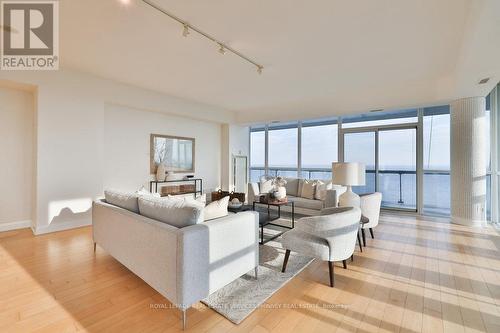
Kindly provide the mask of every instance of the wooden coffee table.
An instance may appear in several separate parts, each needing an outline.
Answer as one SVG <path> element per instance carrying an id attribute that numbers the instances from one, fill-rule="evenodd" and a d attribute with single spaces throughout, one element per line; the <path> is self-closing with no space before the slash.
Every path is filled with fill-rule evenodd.
<path id="1" fill-rule="evenodd" d="M 291 199 L 283 202 L 277 201 L 264 202 L 258 201 L 254 201 L 252 207 L 255 212 L 256 205 L 262 205 L 267 206 L 267 215 L 259 212 L 260 241 L 259 242 L 261 245 L 273 240 L 282 235 L 285 232 L 280 232 L 268 238 L 264 239 L 264 227 L 270 225 L 279 227 L 287 229 L 293 229 L 295 222 L 295 214 L 294 203 Z M 291 216 L 291 226 L 286 226 L 274 223 L 272 222 L 281 218 L 281 207 L 290 205 L 292 209 Z M 278 207 L 278 213 L 276 216 L 272 216 L 270 211 L 270 207 Z"/>

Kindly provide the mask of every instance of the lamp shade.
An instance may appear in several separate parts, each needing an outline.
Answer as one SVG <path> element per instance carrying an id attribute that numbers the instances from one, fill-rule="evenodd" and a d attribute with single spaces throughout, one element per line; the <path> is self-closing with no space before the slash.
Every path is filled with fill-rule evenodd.
<path id="1" fill-rule="evenodd" d="M 365 165 L 361 163 L 349 162 L 347 163 L 332 163 L 333 183 L 335 184 L 349 186 L 361 186 L 365 185 Z"/>

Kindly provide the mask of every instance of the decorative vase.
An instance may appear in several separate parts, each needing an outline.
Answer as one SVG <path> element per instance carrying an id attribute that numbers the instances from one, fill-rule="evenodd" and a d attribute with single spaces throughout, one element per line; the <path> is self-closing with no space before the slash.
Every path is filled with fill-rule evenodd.
<path id="1" fill-rule="evenodd" d="M 274 195 L 277 200 L 282 200 L 286 198 L 286 188 L 283 186 L 279 186 L 277 190 Z"/>
<path id="2" fill-rule="evenodd" d="M 165 181 L 166 177 L 166 168 L 165 164 L 161 163 L 160 163 L 157 168 L 156 177 L 157 181 Z"/>

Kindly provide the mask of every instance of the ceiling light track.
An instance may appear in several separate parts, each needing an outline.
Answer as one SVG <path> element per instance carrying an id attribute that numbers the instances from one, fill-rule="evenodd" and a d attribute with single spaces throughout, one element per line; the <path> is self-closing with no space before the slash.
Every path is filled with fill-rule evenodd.
<path id="1" fill-rule="evenodd" d="M 258 73 L 261 74 L 264 68 L 264 66 L 254 61 L 248 57 L 236 50 L 223 43 L 223 42 L 195 27 L 180 18 L 160 7 L 156 4 L 148 0 L 140 0 L 149 6 L 167 16 L 181 24 L 183 28 L 182 36 L 187 37 L 190 33 L 190 31 L 193 31 L 215 43 L 218 47 L 219 53 L 224 54 L 228 51 L 239 57 L 244 60 L 256 67 Z"/>

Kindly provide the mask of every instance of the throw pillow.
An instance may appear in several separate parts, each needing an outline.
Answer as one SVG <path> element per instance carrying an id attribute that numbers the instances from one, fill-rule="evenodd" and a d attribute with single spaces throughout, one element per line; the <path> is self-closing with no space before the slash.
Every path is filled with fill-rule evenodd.
<path id="1" fill-rule="evenodd" d="M 163 222 L 178 228 L 182 228 L 191 225 L 197 224 L 203 222 L 204 205 L 193 200 L 187 200 L 167 198 L 157 198 L 150 196 L 140 196 L 138 200 L 139 211 L 141 215 L 158 221 Z"/>
<path id="2" fill-rule="evenodd" d="M 228 210 L 229 196 L 227 196 L 219 200 L 209 203 L 204 209 L 204 221 L 206 221 L 226 216 L 228 215 Z"/>
<path id="3" fill-rule="evenodd" d="M 260 193 L 268 193 L 272 191 L 274 187 L 273 186 L 273 180 L 272 178 L 270 179 L 261 179 L 260 184 Z"/>
<path id="4" fill-rule="evenodd" d="M 169 200 L 170 199 L 174 199 L 188 201 L 194 201 L 203 204 L 204 207 L 206 204 L 206 193 L 204 193 L 201 195 L 197 194 L 195 199 L 192 194 L 180 195 L 175 195 L 177 196 L 172 195 L 168 195 Z"/>
<path id="5" fill-rule="evenodd" d="M 317 181 L 315 196 L 315 199 L 324 201 L 326 198 L 326 193 L 327 191 L 332 189 L 333 187 L 331 181 L 325 183 L 322 181 Z"/>
<path id="6" fill-rule="evenodd" d="M 314 197 L 314 199 L 319 200 L 324 200 L 323 198 L 326 194 L 326 185 L 325 183 L 321 181 L 317 181 L 316 184 L 316 189 Z"/>
<path id="7" fill-rule="evenodd" d="M 315 193 L 315 189 L 316 185 L 315 182 L 311 181 L 304 180 L 302 190 L 301 197 L 308 199 L 314 199 Z"/>
<path id="8" fill-rule="evenodd" d="M 285 184 L 287 194 L 291 195 L 292 196 L 299 196 L 298 188 L 299 186 L 299 179 L 295 178 L 285 178 L 285 179 L 287 182 L 286 186 Z"/>
<path id="9" fill-rule="evenodd" d="M 139 213 L 138 200 L 139 196 L 135 193 L 131 192 L 126 192 L 114 190 L 105 190 L 104 193 L 106 202 L 109 204 L 114 205 L 127 210 L 131 211 L 135 213 Z"/>
<path id="10" fill-rule="evenodd" d="M 153 193 L 148 190 L 143 186 L 135 193 L 138 195 L 150 195 L 156 197 L 160 197 L 162 196 L 158 193 Z"/>

